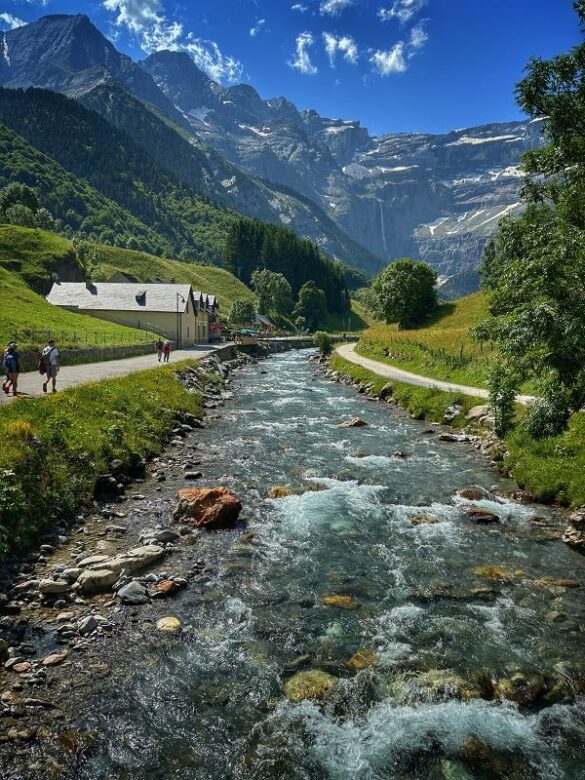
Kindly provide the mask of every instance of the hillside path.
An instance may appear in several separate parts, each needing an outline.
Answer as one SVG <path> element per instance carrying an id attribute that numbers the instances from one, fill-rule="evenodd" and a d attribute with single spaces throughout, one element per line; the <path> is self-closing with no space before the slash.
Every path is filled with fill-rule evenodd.
<path id="1" fill-rule="evenodd" d="M 154 351 L 149 354 L 115 360 L 89 363 L 62 367 L 58 374 L 57 383 L 57 391 L 88 383 L 127 375 L 139 371 L 155 368 L 165 363 L 158 363 L 157 356 Z M 18 389 L 20 398 L 43 396 L 42 385 L 44 378 L 35 370 L 30 370 L 19 375 Z M 215 352 L 218 347 L 200 346 L 189 349 L 178 350 L 171 353 L 169 362 L 174 363 L 187 359 L 200 360 Z M 14 401 L 13 396 L 7 396 L 0 390 L 0 405 Z M 223 343 L 218 346 L 222 348 L 229 345 Z"/>
<path id="2" fill-rule="evenodd" d="M 378 361 L 363 357 L 355 352 L 355 344 L 349 343 L 336 348 L 337 353 L 346 360 L 369 370 L 378 375 L 392 380 L 422 387 L 435 388 L 447 392 L 460 393 L 464 395 L 486 399 L 490 398 L 488 390 L 439 380 L 412 373 Z M 526 404 L 536 399 L 532 396 L 518 395 L 516 399 L 519 403 Z"/>

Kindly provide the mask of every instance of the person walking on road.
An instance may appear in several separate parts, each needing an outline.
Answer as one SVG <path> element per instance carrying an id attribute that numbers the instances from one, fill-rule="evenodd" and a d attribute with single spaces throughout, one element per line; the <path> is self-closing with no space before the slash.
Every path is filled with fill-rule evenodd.
<path id="1" fill-rule="evenodd" d="M 50 381 L 52 384 L 52 392 L 56 394 L 56 381 L 59 370 L 59 351 L 56 346 L 54 339 L 49 339 L 47 346 L 43 349 L 41 354 L 44 364 L 46 375 L 46 379 L 43 383 L 42 388 L 44 393 L 46 393 Z"/>
<path id="2" fill-rule="evenodd" d="M 17 397 L 18 376 L 20 372 L 20 355 L 17 350 L 17 343 L 11 342 L 8 346 L 3 359 L 6 378 L 3 384 L 3 390 L 8 396 L 12 387 L 12 395 Z"/>
<path id="3" fill-rule="evenodd" d="M 171 345 L 169 341 L 168 340 L 164 342 L 163 348 L 164 362 L 167 363 L 169 362 L 171 350 Z"/>
<path id="4" fill-rule="evenodd" d="M 155 349 L 158 356 L 158 361 L 160 364 L 163 353 L 164 346 L 163 342 L 160 338 L 156 341 L 155 345 Z"/>

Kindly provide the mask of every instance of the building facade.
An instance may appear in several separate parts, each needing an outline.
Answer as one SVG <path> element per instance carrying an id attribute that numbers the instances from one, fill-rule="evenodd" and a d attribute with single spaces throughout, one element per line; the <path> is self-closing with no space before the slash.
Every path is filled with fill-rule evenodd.
<path id="1" fill-rule="evenodd" d="M 209 324 L 210 317 L 209 300 L 216 298 L 193 290 L 189 284 L 122 282 L 102 282 L 62 283 L 55 282 L 46 300 L 57 306 L 129 327 L 155 332 L 178 346 L 191 345 L 195 343 L 208 343 L 210 331 Z"/>

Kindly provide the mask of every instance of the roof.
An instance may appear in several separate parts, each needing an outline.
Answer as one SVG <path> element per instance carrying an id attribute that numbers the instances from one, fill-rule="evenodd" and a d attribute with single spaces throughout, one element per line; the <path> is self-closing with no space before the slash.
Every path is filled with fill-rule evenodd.
<path id="1" fill-rule="evenodd" d="M 264 315 L 260 314 L 256 314 L 254 318 L 254 322 L 262 325 L 268 327 L 273 326 L 273 323 Z"/>
<path id="2" fill-rule="evenodd" d="M 178 284 L 106 283 L 82 283 L 55 283 L 47 297 L 48 302 L 58 306 L 88 310 L 171 312 L 184 312 L 188 300 L 191 295 L 191 287 L 187 284 Z M 200 294 L 195 294 L 195 300 L 197 301 Z"/>

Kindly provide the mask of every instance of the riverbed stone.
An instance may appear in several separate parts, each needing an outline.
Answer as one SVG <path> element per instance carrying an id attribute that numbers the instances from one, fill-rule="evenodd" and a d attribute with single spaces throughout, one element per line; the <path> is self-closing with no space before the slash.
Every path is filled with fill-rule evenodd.
<path id="1" fill-rule="evenodd" d="M 157 595 L 162 598 L 165 598 L 171 596 L 179 590 L 180 590 L 181 586 L 177 581 L 173 580 L 163 580 L 157 584 Z"/>
<path id="2" fill-rule="evenodd" d="M 503 566 L 491 565 L 493 566 L 481 566 L 473 569 L 473 573 L 478 576 L 489 579 L 493 581 L 506 582 L 513 582 L 523 576 L 524 572 L 517 570 L 514 572 Z"/>
<path id="3" fill-rule="evenodd" d="M 497 681 L 494 687 L 494 694 L 495 698 L 504 699 L 514 702 L 520 706 L 529 706 L 535 703 L 543 695 L 545 688 L 543 678 L 537 674 L 525 675 L 519 671 L 508 678 L 503 678 Z"/>
<path id="4" fill-rule="evenodd" d="M 233 493 L 222 487 L 213 488 L 187 488 L 177 491 L 178 502 L 172 516 L 172 522 L 186 522 L 194 527 L 209 530 L 215 530 L 235 527 L 237 523 L 242 507 L 240 500 Z"/>
<path id="5" fill-rule="evenodd" d="M 343 428 L 361 427 L 369 425 L 366 421 L 359 417 L 355 417 L 344 421 L 339 424 L 338 427 Z"/>
<path id="6" fill-rule="evenodd" d="M 61 595 L 68 592 L 70 588 L 70 584 L 66 581 L 62 580 L 42 579 L 39 584 L 39 590 L 42 595 Z"/>
<path id="7" fill-rule="evenodd" d="M 500 521 L 498 515 L 492 511 L 481 507 L 473 507 L 466 509 L 466 513 L 477 525 L 483 525 L 498 524 Z"/>
<path id="8" fill-rule="evenodd" d="M 131 581 L 118 590 L 117 595 L 120 600 L 125 604 L 134 605 L 139 605 L 148 603 L 150 599 L 146 587 L 135 581 Z"/>
<path id="9" fill-rule="evenodd" d="M 425 525 L 432 525 L 438 523 L 438 519 L 436 516 L 429 514 L 420 514 L 409 517 L 409 519 L 412 525 L 416 526 Z"/>
<path id="10" fill-rule="evenodd" d="M 125 553 L 104 560 L 99 569 L 84 569 L 74 586 L 81 594 L 85 595 L 107 590 L 114 585 L 122 573 L 132 574 L 160 560 L 165 555 L 165 550 L 162 546 L 151 544 L 131 549 Z"/>
<path id="11" fill-rule="evenodd" d="M 162 632 L 175 633 L 181 631 L 182 627 L 182 622 L 179 618 L 172 616 L 167 616 L 158 620 L 156 625 L 157 629 Z"/>
<path id="12" fill-rule="evenodd" d="M 346 663 L 347 668 L 356 673 L 362 670 L 370 667 L 376 664 L 377 660 L 377 657 L 375 653 L 366 649 L 360 649 L 351 656 Z"/>
<path id="13" fill-rule="evenodd" d="M 322 700 L 339 682 L 338 678 L 321 670 L 313 669 L 299 672 L 287 680 L 284 685 L 284 694 L 290 701 L 297 702 L 304 700 Z"/>
<path id="14" fill-rule="evenodd" d="M 282 485 L 278 485 L 276 486 L 272 486 L 268 491 L 268 497 L 275 499 L 287 497 L 291 495 L 291 487 Z"/>
<path id="15" fill-rule="evenodd" d="M 95 617 L 92 614 L 83 618 L 78 622 L 77 626 L 77 630 L 79 634 L 83 636 L 91 633 L 96 630 L 99 624 Z"/>
<path id="16" fill-rule="evenodd" d="M 42 662 L 43 666 L 48 667 L 52 667 L 60 665 L 66 661 L 67 657 L 67 652 L 60 653 L 54 653 L 49 655 L 44 658 Z"/>
<path id="17" fill-rule="evenodd" d="M 334 595 L 324 596 L 322 600 L 324 605 L 349 610 L 354 610 L 359 608 L 359 602 L 354 597 L 349 595 L 336 594 Z"/>

